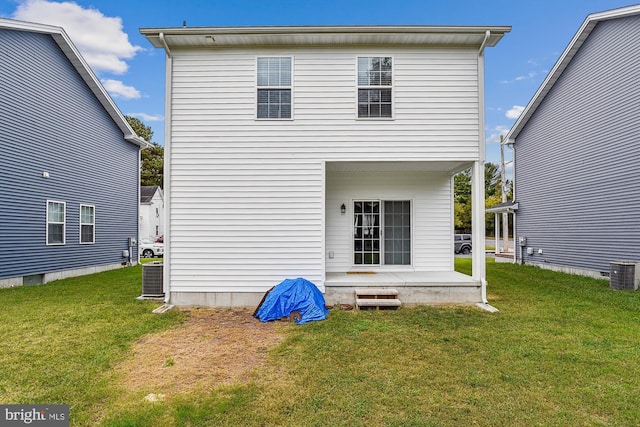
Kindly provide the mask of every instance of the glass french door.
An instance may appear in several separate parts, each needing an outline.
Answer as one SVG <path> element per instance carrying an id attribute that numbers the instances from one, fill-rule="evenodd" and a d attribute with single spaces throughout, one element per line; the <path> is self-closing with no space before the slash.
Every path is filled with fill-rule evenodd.
<path id="1" fill-rule="evenodd" d="M 411 265 L 411 210 L 410 201 L 395 201 L 361 200 L 354 202 L 354 265 Z"/>
<path id="2" fill-rule="evenodd" d="M 354 201 L 354 264 L 359 265 L 380 265 L 380 201 Z"/>

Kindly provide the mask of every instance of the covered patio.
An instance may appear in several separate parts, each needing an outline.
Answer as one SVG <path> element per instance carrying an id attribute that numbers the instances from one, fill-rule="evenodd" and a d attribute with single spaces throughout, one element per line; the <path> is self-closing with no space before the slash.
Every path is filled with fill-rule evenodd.
<path id="1" fill-rule="evenodd" d="M 398 291 L 398 297 L 403 305 L 422 304 L 426 302 L 430 304 L 446 304 L 454 301 L 461 304 L 474 304 L 481 300 L 482 292 L 482 282 L 467 275 L 453 271 L 398 272 L 391 272 L 335 273 L 327 272 L 325 282 L 325 299 L 329 305 L 342 304 L 353 304 L 355 297 L 355 290 L 364 287 L 372 287 L 384 289 L 394 289 Z"/>
<path id="2" fill-rule="evenodd" d="M 509 215 L 512 215 L 513 233 L 514 238 L 516 235 L 515 231 L 516 215 L 518 208 L 518 203 L 514 201 L 506 202 L 486 209 L 486 213 L 493 213 L 495 218 L 495 262 L 516 262 L 516 250 L 515 245 L 509 248 Z"/>

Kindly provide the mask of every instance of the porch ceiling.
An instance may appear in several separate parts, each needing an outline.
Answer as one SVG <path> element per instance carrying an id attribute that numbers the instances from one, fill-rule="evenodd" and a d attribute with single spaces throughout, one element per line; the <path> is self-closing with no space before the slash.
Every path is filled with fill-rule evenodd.
<path id="1" fill-rule="evenodd" d="M 473 162 L 451 161 L 342 161 L 338 162 L 326 162 L 326 168 L 327 172 L 395 172 L 399 171 L 438 172 L 444 172 L 455 173 L 471 166 Z"/>

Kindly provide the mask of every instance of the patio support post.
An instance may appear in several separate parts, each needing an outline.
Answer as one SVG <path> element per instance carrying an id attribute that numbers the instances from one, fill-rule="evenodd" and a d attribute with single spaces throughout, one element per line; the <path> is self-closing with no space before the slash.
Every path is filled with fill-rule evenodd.
<path id="1" fill-rule="evenodd" d="M 486 141 L 485 130 L 485 117 L 484 74 L 484 48 L 492 33 L 488 29 L 485 33 L 485 38 L 478 52 L 478 82 L 479 120 L 478 124 L 479 152 L 479 159 L 474 162 L 472 169 L 472 240 L 473 244 L 472 257 L 472 275 L 473 279 L 481 283 L 481 303 L 487 303 L 486 291 L 486 287 L 485 240 L 485 188 L 484 166 Z"/>
<path id="2" fill-rule="evenodd" d="M 495 253 L 500 253 L 499 238 L 500 240 L 500 226 L 499 217 L 498 213 L 494 213 L 494 226 L 495 246 Z"/>
<path id="3" fill-rule="evenodd" d="M 485 286 L 486 282 L 485 245 L 485 211 L 484 188 L 484 165 L 482 161 L 475 161 L 472 170 L 472 239 L 473 243 L 472 260 L 472 276 L 475 280 L 482 281 L 483 303 L 485 300 L 486 291 Z"/>

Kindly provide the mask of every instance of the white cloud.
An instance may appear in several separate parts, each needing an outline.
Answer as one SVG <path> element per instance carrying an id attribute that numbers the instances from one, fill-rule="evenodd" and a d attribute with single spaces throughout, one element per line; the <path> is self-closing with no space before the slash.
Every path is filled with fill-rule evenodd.
<path id="1" fill-rule="evenodd" d="M 519 81 L 531 79 L 535 78 L 537 75 L 537 73 L 535 72 L 530 72 L 525 75 L 518 76 L 513 80 L 518 81 Z"/>
<path id="2" fill-rule="evenodd" d="M 63 27 L 90 66 L 96 73 L 105 72 L 116 74 L 122 74 L 127 71 L 128 66 L 125 60 L 133 58 L 142 47 L 133 45 L 128 41 L 128 36 L 123 30 L 121 17 L 107 17 L 96 8 L 84 8 L 73 2 L 55 2 L 43 0 L 25 0 L 20 3 L 12 16 L 15 19 Z"/>
<path id="3" fill-rule="evenodd" d="M 137 99 L 141 98 L 140 92 L 132 86 L 128 86 L 117 80 L 105 79 L 101 81 L 104 87 L 112 96 L 116 98 L 131 99 Z"/>
<path id="4" fill-rule="evenodd" d="M 515 105 L 505 113 L 505 116 L 510 119 L 517 119 L 523 111 L 525 107 L 523 106 Z"/>
<path id="5" fill-rule="evenodd" d="M 532 71 L 524 75 L 520 75 L 511 80 L 503 80 L 499 82 L 502 84 L 510 84 L 516 82 L 527 80 L 535 79 L 539 74 L 539 73 L 535 71 Z"/>
<path id="6" fill-rule="evenodd" d="M 144 113 L 130 113 L 127 115 L 132 116 L 138 118 L 145 122 L 156 122 L 163 121 L 164 117 L 163 116 L 151 115 Z"/>
<path id="7" fill-rule="evenodd" d="M 513 172 L 514 166 L 513 161 L 508 161 L 510 162 L 505 162 L 505 172 L 508 174 L 512 174 Z M 511 179 L 510 177 L 509 179 Z"/>
<path id="8" fill-rule="evenodd" d="M 500 136 L 505 136 L 509 130 L 510 129 L 504 126 L 496 126 L 492 129 L 488 130 L 489 134 L 486 139 L 487 144 L 488 143 L 500 143 Z"/>

